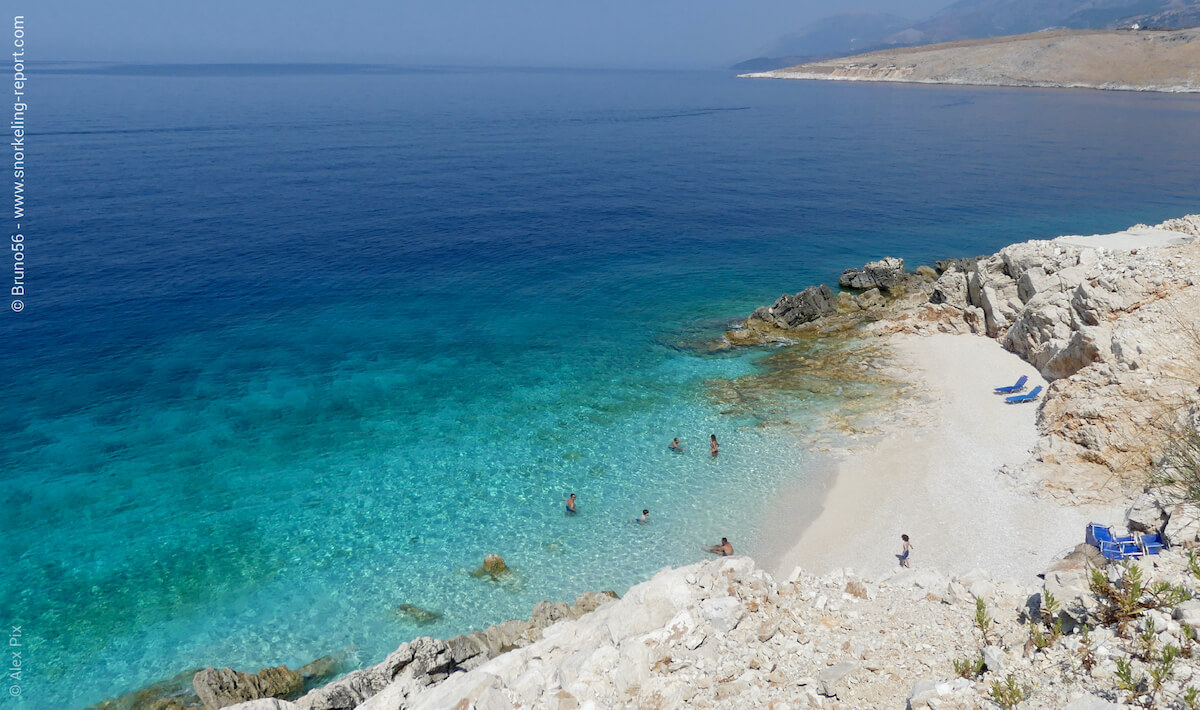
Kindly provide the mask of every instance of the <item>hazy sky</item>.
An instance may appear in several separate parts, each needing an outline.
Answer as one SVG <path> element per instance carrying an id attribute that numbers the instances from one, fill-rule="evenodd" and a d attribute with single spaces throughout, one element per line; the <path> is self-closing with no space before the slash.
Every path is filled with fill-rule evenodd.
<path id="1" fill-rule="evenodd" d="M 747 58 L 775 39 L 823 16 L 853 10 L 880 10 L 916 19 L 948 4 L 950 0 L 567 0 L 349 0 L 333 3 L 302 0 L 204 0 L 184 3 L 171 0 L 17 0 L 7 5 L 26 17 L 27 51 L 48 59 L 168 62 L 340 61 L 561 66 L 623 66 L 716 67 Z"/>

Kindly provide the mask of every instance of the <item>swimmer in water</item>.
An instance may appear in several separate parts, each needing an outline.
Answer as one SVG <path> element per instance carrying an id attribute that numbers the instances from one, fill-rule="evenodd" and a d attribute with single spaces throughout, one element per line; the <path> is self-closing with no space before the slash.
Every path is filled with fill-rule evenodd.
<path id="1" fill-rule="evenodd" d="M 730 556 L 734 554 L 733 547 L 725 537 L 723 537 L 720 544 L 706 549 L 707 552 L 723 556 Z"/>
<path id="2" fill-rule="evenodd" d="M 578 512 L 576 508 L 576 494 L 573 493 L 566 499 L 561 500 L 566 503 L 566 510 L 565 514 L 569 516 L 576 515 Z"/>
<path id="3" fill-rule="evenodd" d="M 669 445 L 669 449 L 675 452 L 682 453 L 684 450 L 680 442 L 679 438 L 675 437 Z"/>
<path id="4" fill-rule="evenodd" d="M 714 433 L 710 437 L 711 441 L 710 446 L 710 452 L 713 458 L 717 458 L 719 449 L 717 439 Z"/>
<path id="5" fill-rule="evenodd" d="M 649 522 L 649 510 L 643 508 L 642 515 L 637 518 L 630 521 L 630 522 L 640 524 L 645 524 Z"/>

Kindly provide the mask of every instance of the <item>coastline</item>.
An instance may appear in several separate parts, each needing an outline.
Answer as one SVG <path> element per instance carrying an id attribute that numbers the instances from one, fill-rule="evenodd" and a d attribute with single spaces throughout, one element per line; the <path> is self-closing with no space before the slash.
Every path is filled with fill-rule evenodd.
<path id="1" fill-rule="evenodd" d="M 906 77 L 833 75 L 814 72 L 796 72 L 784 70 L 774 70 L 770 72 L 755 72 L 737 75 L 736 78 L 870 83 L 913 84 L 948 86 L 1024 88 L 1117 91 L 1141 93 L 1188 94 L 1200 93 L 1200 87 L 1181 85 L 1167 85 L 1157 86 L 1125 84 L 1116 82 L 1097 84 L 1077 82 L 1041 82 L 965 80 L 957 80 L 952 78 L 928 79 Z"/>
<path id="2" fill-rule="evenodd" d="M 832 452 L 819 454 L 818 473 L 779 493 L 760 525 L 773 544 L 758 553 L 756 574 L 764 572 L 779 581 L 824 580 L 851 593 L 847 580 L 915 580 L 928 601 L 945 589 L 950 574 L 962 588 L 989 577 L 1015 588 L 1041 584 L 1035 577 L 1080 544 L 1089 521 L 1120 525 L 1131 497 L 1128 485 L 1100 483 L 1104 496 L 1067 487 L 1044 466 L 1071 467 L 1069 454 L 1045 455 L 1055 422 L 1046 412 L 1099 385 L 1088 377 L 1100 370 L 1111 384 L 1132 373 L 1137 380 L 1162 371 L 1174 356 L 1155 329 L 1179 329 L 1169 309 L 1200 307 L 1195 275 L 1200 273 L 1200 217 L 1193 215 L 1154 227 L 1140 225 L 1109 235 L 1068 236 L 1011 245 L 992 256 L 950 264 L 934 282 L 928 270 L 895 284 L 891 304 L 858 311 L 830 310 L 832 323 L 809 333 L 845 332 L 844 315 L 858 318 L 855 338 L 888 356 L 870 358 L 879 376 L 902 383 L 898 397 L 870 411 L 847 445 L 839 436 Z M 389 707 L 402 696 L 443 700 L 463 690 L 462 679 L 477 676 L 476 668 L 507 669 L 537 661 L 533 652 L 510 653 L 514 631 L 522 635 L 519 647 L 555 647 L 564 632 L 556 620 L 580 617 L 562 604 L 542 603 L 535 608 L 530 622 L 510 622 L 431 646 L 440 664 L 418 671 L 423 677 L 386 684 L 400 652 L 430 645 L 430 639 L 414 639 L 376 667 L 355 672 L 282 708 L 311 708 L 314 701 L 351 687 L 364 703 L 335 707 Z M 1039 347 L 1053 345 L 1050 336 L 1017 354 L 1008 339 L 991 331 L 995 322 L 1011 333 L 1022 333 L 1024 313 L 1008 321 L 997 305 L 1007 288 L 1015 298 L 1019 280 L 1027 310 L 1049 309 L 1068 292 L 1075 294 L 1072 308 L 1109 326 L 1072 324 L 1076 334 L 1087 328 L 1141 328 L 1136 335 L 1114 333 L 1110 352 L 1084 348 L 1090 358 L 1069 375 L 1047 374 L 1053 361 L 1036 364 Z M 983 285 L 989 336 L 983 333 L 984 316 L 969 317 L 976 296 L 963 296 L 957 311 L 931 296 L 947 281 L 999 278 L 991 269 L 1003 261 L 1008 287 L 996 279 Z M 632 604 L 649 589 L 679 602 L 671 589 L 659 590 L 667 576 L 692 586 L 695 566 L 668 568 L 627 592 Z M 1009 405 L 991 391 L 1022 376 L 1046 391 L 1036 403 Z M 901 532 L 913 537 L 915 575 L 897 575 Z M 664 606 L 638 622 L 651 629 L 671 618 Z M 604 650 L 602 639 L 578 637 L 584 656 Z M 756 332 L 751 323 L 762 312 L 776 318 L 779 304 L 749 318 L 746 331 L 770 337 L 768 321 Z M 877 278 L 871 268 L 886 261 L 846 272 Z M 877 287 L 860 294 L 877 304 L 882 300 Z M 1099 293 L 1105 285 L 1127 300 L 1116 301 Z M 1152 397 L 1174 396 L 1168 387 L 1149 391 Z M 1123 341 L 1137 338 L 1137 357 Z M 583 596 L 576 606 L 591 607 L 594 601 Z M 951 589 L 941 603 L 957 603 Z M 486 688 L 498 688 L 488 670 Z M 1043 277 L 1030 276 L 1031 270 L 1045 267 Z M 1096 478 L 1095 468 L 1075 475 Z M 732 560 L 711 563 L 725 570 Z M 1093 406 L 1113 406 L 1111 398 Z"/>
<path id="3" fill-rule="evenodd" d="M 1195 73 L 1200 57 L 1200 34 L 1194 28 L 1171 30 L 1054 30 L 1018 35 L 974 39 L 881 50 L 839 58 L 817 61 L 769 71 L 741 74 L 738 78 L 757 78 L 914 83 L 980 86 L 1087 89 L 1167 93 L 1200 93 Z"/>
<path id="4" fill-rule="evenodd" d="M 902 334 L 885 337 L 895 353 L 894 366 L 912 378 L 914 394 L 877 424 L 884 431 L 880 439 L 851 447 L 839 460 L 819 514 L 789 542 L 784 538 L 759 563 L 778 578 L 788 578 L 797 566 L 817 575 L 847 566 L 874 578 L 897 566 L 901 532 L 912 536 L 915 567 L 933 567 L 948 573 L 964 573 L 976 568 L 1027 582 L 1044 569 L 1047 560 L 1076 546 L 1088 521 L 1120 519 L 1124 505 L 1069 506 L 1029 495 L 997 471 L 1024 463 L 1037 441 L 1036 406 L 1009 406 L 991 390 L 1026 375 L 1032 386 L 1047 384 L 1035 368 L 984 336 L 939 334 L 926 337 Z"/>

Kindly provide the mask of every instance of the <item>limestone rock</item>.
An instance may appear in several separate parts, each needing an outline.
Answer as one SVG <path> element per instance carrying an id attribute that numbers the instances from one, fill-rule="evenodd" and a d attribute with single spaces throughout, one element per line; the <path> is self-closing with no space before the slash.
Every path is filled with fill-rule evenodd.
<path id="1" fill-rule="evenodd" d="M 583 615 L 591 612 L 619 599 L 618 595 L 612 591 L 603 591 L 601 592 L 585 592 L 579 595 L 572 606 L 572 616 L 576 618 Z"/>
<path id="2" fill-rule="evenodd" d="M 197 695 L 208 710 L 215 710 L 244 701 L 265 698 L 286 698 L 296 695 L 303 690 L 304 682 L 300 674 L 283 666 L 261 669 L 257 674 L 234 671 L 229 668 L 219 669 L 208 667 L 195 674 L 193 684 Z"/>
<path id="3" fill-rule="evenodd" d="M 231 706 L 227 706 L 226 710 L 299 710 L 299 708 L 295 703 L 273 698 L 268 698 L 241 702 Z"/>
<path id="4" fill-rule="evenodd" d="M 1127 705 L 1114 703 L 1094 695 L 1085 695 L 1065 705 L 1063 710 L 1118 710 L 1132 707 Z"/>
<path id="5" fill-rule="evenodd" d="M 1200 537 L 1200 507 L 1189 504 L 1180 503 L 1173 506 L 1169 512 L 1169 518 L 1163 531 L 1163 535 L 1168 544 L 1172 546 L 1185 546 L 1194 544 Z"/>
<path id="6" fill-rule="evenodd" d="M 839 285 L 849 288 L 864 290 L 875 288 L 883 290 L 889 290 L 903 282 L 905 278 L 904 265 L 902 258 L 886 257 L 882 260 L 870 262 L 860 269 L 849 269 L 843 272 L 839 280 Z"/>
<path id="7" fill-rule="evenodd" d="M 794 295 L 784 294 L 769 308 L 756 310 L 752 317 L 773 324 L 780 328 L 792 328 L 836 312 L 836 299 L 832 291 L 828 286 L 822 284 L 818 286 L 811 286 Z"/>
<path id="8" fill-rule="evenodd" d="M 1007 657 L 1003 649 L 991 645 L 983 647 L 982 655 L 988 672 L 994 673 L 998 676 L 1005 674 L 1009 666 Z"/>
<path id="9" fill-rule="evenodd" d="M 489 554 L 485 556 L 482 565 L 471 573 L 473 576 L 480 577 L 489 576 L 494 579 L 508 572 L 509 570 L 503 558 L 496 554 Z"/>
<path id="10" fill-rule="evenodd" d="M 947 304 L 964 309 L 968 306 L 967 277 L 962 271 L 956 270 L 945 271 L 935 282 L 929 302 L 936 304 Z"/>
<path id="11" fill-rule="evenodd" d="M 819 673 L 817 677 L 821 695 L 828 697 L 837 697 L 843 680 L 860 667 L 857 663 L 843 662 L 827 668 Z"/>
<path id="12" fill-rule="evenodd" d="M 1149 493 L 1143 493 L 1132 504 L 1126 515 L 1128 530 L 1146 533 L 1156 533 L 1161 532 L 1167 520 L 1167 513 L 1156 495 Z"/>
<path id="13" fill-rule="evenodd" d="M 730 596 L 704 600 L 700 606 L 701 613 L 713 626 L 717 631 L 725 633 L 733 630 L 745 614 L 746 610 L 744 605 L 735 598 Z"/>
<path id="14" fill-rule="evenodd" d="M 535 605 L 531 617 L 531 622 L 534 629 L 544 629 L 561 620 L 573 618 L 572 610 L 570 606 L 562 602 L 555 602 L 543 601 Z"/>
<path id="15" fill-rule="evenodd" d="M 840 314 L 857 312 L 862 310 L 859 300 L 855 295 L 847 291 L 841 291 L 836 295 L 835 302 L 835 311 Z"/>
<path id="16" fill-rule="evenodd" d="M 1200 628 L 1200 600 L 1193 599 L 1183 602 L 1176 607 L 1173 612 L 1173 618 L 1194 628 Z"/>
<path id="17" fill-rule="evenodd" d="M 908 710 L 915 710 L 922 708 L 930 707 L 930 700 L 936 700 L 939 696 L 937 687 L 939 682 L 929 679 L 923 679 L 915 683 L 912 687 L 907 699 L 907 706 Z"/>

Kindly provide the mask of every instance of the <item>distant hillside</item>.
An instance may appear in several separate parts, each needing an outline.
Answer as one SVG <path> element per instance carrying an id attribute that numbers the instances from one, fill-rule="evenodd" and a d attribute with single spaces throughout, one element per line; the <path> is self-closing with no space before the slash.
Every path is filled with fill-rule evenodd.
<path id="1" fill-rule="evenodd" d="M 959 0 L 925 19 L 895 27 L 896 16 L 867 13 L 859 15 L 862 27 L 854 30 L 853 15 L 839 15 L 814 23 L 795 34 L 782 37 L 752 59 L 734 66 L 741 71 L 759 71 L 879 49 L 1029 33 L 1053 28 L 1094 29 L 1114 29 L 1138 24 L 1142 27 L 1181 28 L 1200 26 L 1200 0 Z M 846 42 L 847 28 L 858 40 L 853 45 Z"/>
<path id="2" fill-rule="evenodd" d="M 1179 92 L 1200 92 L 1200 29 L 1166 31 L 1092 30 L 1061 30 L 896 49 L 810 63 L 778 70 L 742 75 L 757 78 L 841 80 L 1079 88 Z"/>
<path id="3" fill-rule="evenodd" d="M 756 58 L 734 66 L 738 71 L 762 71 L 814 60 L 845 55 L 875 49 L 885 44 L 885 38 L 899 32 L 912 24 L 910 19 L 886 13 L 855 12 L 840 14 L 828 17 L 806 26 L 798 31 L 781 37 L 759 51 Z"/>

